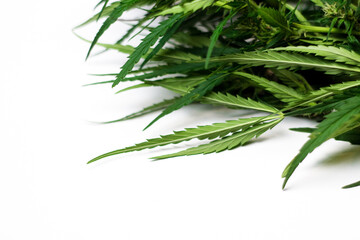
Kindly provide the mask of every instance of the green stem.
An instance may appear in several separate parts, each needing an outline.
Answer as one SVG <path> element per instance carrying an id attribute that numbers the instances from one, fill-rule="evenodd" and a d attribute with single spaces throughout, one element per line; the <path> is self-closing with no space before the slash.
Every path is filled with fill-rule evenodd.
<path id="1" fill-rule="evenodd" d="M 318 33 L 328 33 L 330 30 L 330 33 L 337 33 L 342 34 L 346 34 L 348 33 L 344 30 L 336 28 L 332 28 L 331 31 L 329 27 L 309 26 L 295 23 L 294 23 L 291 25 L 296 28 L 305 30 L 309 32 Z M 352 34 L 356 35 L 360 35 L 360 32 L 357 32 L 353 31 Z"/>

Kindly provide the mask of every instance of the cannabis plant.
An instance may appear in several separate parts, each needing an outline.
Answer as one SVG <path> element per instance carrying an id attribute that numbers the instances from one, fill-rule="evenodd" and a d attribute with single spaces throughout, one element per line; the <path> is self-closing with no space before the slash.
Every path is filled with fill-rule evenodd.
<path id="1" fill-rule="evenodd" d="M 110 84 L 113 88 L 123 81 L 134 81 L 135 85 L 125 90 L 143 87 L 158 86 L 172 91 L 178 95 L 172 99 L 159 99 L 157 103 L 116 121 L 126 120 L 152 112 L 161 110 L 160 114 L 145 127 L 147 128 L 163 117 L 187 105 L 195 103 L 219 105 L 234 109 L 249 109 L 264 113 L 263 115 L 189 128 L 104 154 L 92 159 L 89 163 L 113 155 L 178 143 L 192 139 L 209 140 L 203 144 L 175 153 L 154 157 L 155 160 L 187 155 L 216 153 L 241 146 L 276 126 L 287 116 L 294 116 L 311 118 L 319 122 L 315 128 L 299 128 L 291 130 L 309 133 L 309 138 L 283 172 L 284 187 L 300 163 L 316 148 L 331 138 L 360 145 L 360 44 L 358 40 L 360 33 L 359 15 L 360 11 L 359 1 L 341 0 L 282 1 L 276 0 L 259 1 L 247 0 L 128 0 L 115 1 L 102 0 L 98 4 L 102 9 L 80 27 L 104 17 L 102 25 L 91 43 L 87 57 L 95 45 L 129 54 L 128 59 L 119 72 L 105 75 L 114 77 L 112 81 L 100 82 L 95 84 Z M 143 14 L 115 44 L 100 43 L 99 39 L 110 26 L 121 18 L 122 14 L 135 8 L 141 9 Z M 126 41 L 134 36 L 147 32 L 138 46 L 125 45 Z M 359 182 L 344 187 L 359 186 Z"/>

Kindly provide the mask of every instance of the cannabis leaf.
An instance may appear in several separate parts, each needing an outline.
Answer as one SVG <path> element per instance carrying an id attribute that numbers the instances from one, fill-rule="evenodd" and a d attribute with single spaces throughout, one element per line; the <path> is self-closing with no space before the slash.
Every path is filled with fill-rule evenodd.
<path id="1" fill-rule="evenodd" d="M 178 98 L 176 97 L 172 99 L 166 99 L 158 103 L 156 103 L 141 110 L 137 112 L 131 114 L 119 119 L 105 122 L 102 123 L 111 123 L 123 121 L 139 117 L 147 114 L 150 113 L 163 109 L 169 106 L 175 102 Z"/>
<path id="2" fill-rule="evenodd" d="M 359 65 L 360 61 L 360 55 L 353 51 L 350 51 L 344 48 L 331 46 L 317 45 L 319 46 L 297 46 L 279 47 L 271 50 L 274 51 L 286 51 L 299 52 L 309 54 L 315 54 L 313 55 L 318 56 L 325 57 L 323 58 L 329 60 L 333 60 L 336 62 L 340 62 L 353 65 Z"/>
<path id="3" fill-rule="evenodd" d="M 197 138 L 201 140 L 206 139 L 215 139 L 213 138 L 224 136 L 232 132 L 247 128 L 259 122 L 274 119 L 279 117 L 275 116 L 270 116 L 265 118 L 263 117 L 256 117 L 245 119 L 231 120 L 224 123 L 217 123 L 210 125 L 200 126 L 196 128 L 189 128 L 182 131 L 175 132 L 172 134 L 166 135 L 159 138 L 150 139 L 145 142 L 137 144 L 133 146 L 113 151 L 99 156 L 95 158 L 88 162 L 89 163 L 96 161 L 102 158 L 108 157 L 114 155 L 135 151 L 139 151 L 144 149 L 148 149 L 156 147 L 170 144 L 174 144 L 193 139 Z"/>
<path id="4" fill-rule="evenodd" d="M 180 19 L 182 15 L 178 14 L 177 14 L 168 19 L 161 22 L 158 27 L 154 28 L 149 35 L 146 36 L 140 44 L 136 47 L 134 52 L 129 56 L 128 60 L 123 66 L 121 71 L 117 76 L 112 86 L 116 86 L 121 80 L 123 80 L 128 73 L 140 59 L 143 55 L 147 53 L 152 45 L 156 42 L 159 37 L 165 34 L 166 30 L 171 27 L 174 23 Z"/>
<path id="5" fill-rule="evenodd" d="M 128 120 L 161 110 L 159 114 L 147 127 L 163 117 L 192 103 L 221 106 L 233 109 L 241 114 L 242 109 L 250 109 L 253 114 L 268 115 L 260 117 L 256 115 L 252 117 L 190 128 L 101 155 L 89 162 L 97 161 L 102 158 L 118 154 L 148 149 L 195 139 L 206 140 L 200 144 L 179 152 L 155 157 L 156 160 L 179 156 L 214 153 L 241 146 L 272 128 L 289 116 L 310 118 L 319 122 L 316 128 L 306 128 L 299 126 L 291 130 L 310 133 L 310 137 L 295 157 L 284 170 L 284 187 L 301 162 L 320 145 L 331 138 L 353 144 L 360 144 L 360 45 L 359 3 L 355 1 L 336 1 L 304 0 L 295 2 L 277 1 L 194 0 L 173 1 L 143 0 L 122 0 L 116 1 L 100 0 L 96 7 L 102 7 L 99 12 L 79 26 L 84 26 L 102 18 L 106 18 L 92 42 L 76 34 L 79 38 L 91 44 L 87 57 L 95 45 L 100 46 L 106 51 L 113 50 L 130 55 L 118 73 L 102 73 L 97 76 L 111 78 L 86 85 L 112 84 L 113 87 L 124 81 L 132 81 L 136 84 L 117 91 L 116 93 L 148 87 L 159 87 L 175 93 L 177 97 L 160 101 L 122 118 L 107 123 Z M 142 9 L 142 15 L 132 20 L 129 29 L 114 43 L 100 43 L 99 39 L 107 29 L 125 13 L 136 8 Z M 135 47 L 132 41 L 140 34 L 145 34 L 145 30 L 150 31 Z M 348 188 L 360 185 L 357 181 L 343 188 Z"/>
<path id="6" fill-rule="evenodd" d="M 353 124 L 360 124 L 360 96 L 356 96 L 340 102 L 338 104 L 335 111 L 327 115 L 325 120 L 323 120 L 311 134 L 309 139 L 301 149 L 299 154 L 293 159 L 285 169 L 282 176 L 285 178 L 283 185 L 283 189 L 286 185 L 286 184 L 293 173 L 298 166 L 305 158 L 305 157 L 324 142 L 331 138 L 335 137 L 349 130 L 346 128 L 349 126 L 353 126 Z"/>
<path id="7" fill-rule="evenodd" d="M 301 55 L 299 54 L 291 54 L 283 52 L 279 53 L 274 51 L 262 52 L 256 51 L 258 52 L 249 52 L 242 54 L 238 54 L 227 56 L 213 58 L 210 62 L 234 62 L 245 65 L 249 66 L 263 66 L 271 68 L 276 68 L 283 69 L 287 68 L 291 70 L 300 69 L 306 70 L 309 69 L 313 69 L 324 72 L 327 74 L 339 74 L 344 73 L 350 75 L 360 75 L 360 68 L 322 59 L 317 57 Z"/>
<path id="8" fill-rule="evenodd" d="M 99 19 L 102 15 L 107 6 L 107 5 L 109 1 L 110 0 L 102 0 L 97 4 L 97 6 L 102 4 L 100 3 L 103 3 L 103 6 L 100 12 L 99 12 L 97 20 L 99 20 Z"/>
<path id="9" fill-rule="evenodd" d="M 205 68 L 207 69 L 208 67 L 211 55 L 215 46 L 215 44 L 219 37 L 225 25 L 236 13 L 235 11 L 233 12 L 232 12 L 225 18 L 220 22 L 214 31 L 210 39 L 210 44 L 208 49 L 206 58 L 205 63 Z"/>
<path id="10" fill-rule="evenodd" d="M 119 6 L 119 2 L 115 2 L 108 6 L 104 6 L 100 13 L 95 14 L 95 15 L 79 25 L 74 28 L 76 29 L 82 27 L 91 23 L 98 20 L 102 17 L 109 16 L 111 12 L 113 12 L 115 8 Z M 102 1 L 98 3 L 101 4 L 102 2 Z"/>
<path id="11" fill-rule="evenodd" d="M 235 74 L 246 78 L 249 79 L 254 82 L 263 87 L 268 91 L 272 93 L 273 95 L 279 99 L 284 102 L 289 102 L 296 101 L 304 98 L 303 97 L 300 93 L 299 93 L 295 91 L 295 90 L 284 85 L 282 85 L 276 82 L 270 81 L 265 78 L 260 77 L 250 74 L 243 72 L 235 72 L 232 74 Z"/>
<path id="12" fill-rule="evenodd" d="M 360 186 L 360 181 L 356 181 L 358 182 L 355 182 L 351 184 L 344 186 L 343 185 L 343 189 L 346 189 Z"/>
<path id="13" fill-rule="evenodd" d="M 194 0 L 190 2 L 187 2 L 181 5 L 177 5 L 169 9 L 164 10 L 157 14 L 157 15 L 161 15 L 174 14 L 183 13 L 194 12 L 200 9 L 204 9 L 212 5 L 214 1 L 215 0 Z"/>
<path id="14" fill-rule="evenodd" d="M 277 125 L 282 119 L 277 119 L 279 120 L 275 120 L 268 122 L 264 123 L 260 123 L 243 131 L 237 132 L 230 136 L 219 139 L 206 144 L 184 150 L 177 153 L 169 154 L 151 158 L 157 160 L 175 157 L 188 155 L 205 154 L 224 151 L 225 150 L 229 150 L 246 143 L 253 138 L 261 135 L 261 134 Z"/>
<path id="15" fill-rule="evenodd" d="M 130 8 L 140 0 L 122 0 L 117 7 L 115 7 L 109 15 L 109 16 L 105 21 L 99 30 L 92 42 L 87 54 L 86 58 L 88 58 L 91 52 L 91 51 L 99 39 L 108 28 L 121 16 L 124 12 Z"/>
<path id="16" fill-rule="evenodd" d="M 288 107 L 284 109 L 283 108 L 283 112 L 296 107 L 307 106 L 317 101 L 319 101 L 327 98 L 328 97 L 332 96 L 337 93 L 360 86 L 360 80 L 356 80 L 358 81 L 352 81 L 336 84 L 331 85 L 327 87 L 321 88 L 318 90 L 313 91 L 308 94 L 298 101 L 296 101 L 289 103 Z"/>
<path id="17" fill-rule="evenodd" d="M 291 30 L 289 29 L 287 21 L 285 17 L 278 11 L 272 8 L 270 8 L 262 7 L 258 9 L 258 12 L 264 20 L 265 22 L 274 27 L 278 27 L 282 30 L 286 32 L 290 32 Z"/>
<path id="18" fill-rule="evenodd" d="M 158 120 L 164 116 L 184 106 L 189 104 L 194 101 L 200 98 L 210 91 L 216 86 L 222 82 L 225 77 L 229 75 L 229 73 L 225 72 L 219 72 L 212 75 L 210 75 L 205 81 L 201 83 L 194 89 L 190 92 L 185 95 L 170 106 L 168 107 L 159 115 L 144 128 L 146 129 L 149 127 Z"/>
<path id="19" fill-rule="evenodd" d="M 209 94 L 201 99 L 200 100 L 205 103 L 210 103 L 216 105 L 221 105 L 226 106 L 230 108 L 240 108 L 249 109 L 266 112 L 275 113 L 280 112 L 274 107 L 261 102 L 255 101 L 250 98 L 244 98 L 238 95 L 236 96 L 232 95 L 228 93 L 226 95 L 222 93 L 218 93 L 212 92 L 214 93 Z"/>
<path id="20" fill-rule="evenodd" d="M 148 54 L 143 62 L 140 67 L 141 68 L 152 58 L 158 53 L 167 42 L 177 30 L 185 19 L 185 17 L 183 17 L 177 21 L 172 27 L 168 29 L 164 35 L 160 40 L 156 47 Z"/>

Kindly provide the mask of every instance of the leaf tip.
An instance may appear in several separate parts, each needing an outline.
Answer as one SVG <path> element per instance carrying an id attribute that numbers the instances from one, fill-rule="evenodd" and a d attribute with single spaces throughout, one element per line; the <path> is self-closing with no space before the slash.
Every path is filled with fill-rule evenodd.
<path id="1" fill-rule="evenodd" d="M 85 58 L 85 61 L 87 61 L 90 55 L 92 48 L 93 47 L 90 47 L 87 54 Z"/>
<path id="2" fill-rule="evenodd" d="M 343 186 L 342 189 L 347 189 L 356 187 L 360 186 L 360 181 L 353 183 Z"/>
<path id="3" fill-rule="evenodd" d="M 287 184 L 287 183 L 289 179 L 290 178 L 285 178 L 283 183 L 282 186 L 282 190 L 287 190 L 285 189 Z"/>
<path id="4" fill-rule="evenodd" d="M 87 164 L 90 164 L 96 161 L 96 160 L 93 159 L 89 161 L 88 160 Z"/>
<path id="5" fill-rule="evenodd" d="M 148 129 L 152 124 L 152 123 L 148 124 L 142 131 L 144 131 Z"/>

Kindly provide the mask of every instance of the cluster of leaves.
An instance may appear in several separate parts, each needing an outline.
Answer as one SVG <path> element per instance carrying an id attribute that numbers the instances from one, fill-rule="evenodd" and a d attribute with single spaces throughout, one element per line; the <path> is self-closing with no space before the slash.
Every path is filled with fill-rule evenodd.
<path id="1" fill-rule="evenodd" d="M 162 99 L 156 104 L 146 107 L 141 111 L 111 122 L 126 120 L 156 111 L 163 110 L 147 127 L 149 127 L 159 119 L 188 104 L 197 103 L 220 105 L 236 109 L 249 109 L 266 113 L 263 117 L 242 118 L 221 123 L 190 128 L 98 156 L 89 162 L 93 162 L 108 156 L 178 143 L 196 138 L 201 140 L 210 139 L 206 143 L 176 153 L 155 157 L 159 159 L 188 155 L 214 153 L 240 146 L 257 137 L 275 126 L 287 116 L 298 116 L 316 118 L 319 122 L 315 129 L 300 128 L 295 130 L 310 133 L 309 139 L 283 172 L 284 187 L 299 164 L 316 148 L 326 141 L 332 138 L 356 144 L 360 144 L 360 44 L 358 40 L 360 33 L 359 15 L 360 7 L 358 1 L 342 0 L 281 1 L 277 0 L 258 1 L 248 0 L 128 0 L 116 1 L 102 0 L 98 5 L 103 6 L 99 12 L 80 27 L 102 18 L 106 19 L 91 43 L 88 56 L 95 45 L 129 54 L 128 60 L 121 68 L 120 72 L 106 75 L 115 77 L 112 81 L 100 82 L 95 84 L 110 84 L 114 87 L 125 81 L 136 81 L 140 83 L 121 91 L 142 87 L 159 86 L 175 92 L 178 96 L 172 99 Z M 135 8 L 142 9 L 144 13 L 143 17 L 136 21 L 124 36 L 114 44 L 106 44 L 98 42 L 103 33 L 126 12 Z M 138 46 L 124 45 L 124 42 L 143 31 L 149 31 Z M 359 182 L 344 187 L 358 186 Z M 155 18 L 159 22 L 154 25 Z"/>

